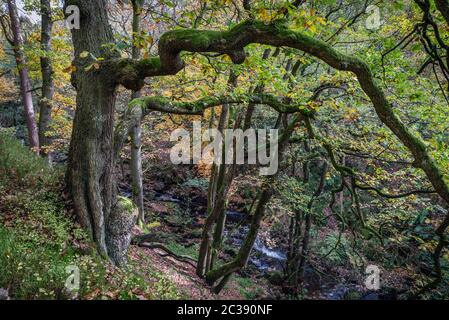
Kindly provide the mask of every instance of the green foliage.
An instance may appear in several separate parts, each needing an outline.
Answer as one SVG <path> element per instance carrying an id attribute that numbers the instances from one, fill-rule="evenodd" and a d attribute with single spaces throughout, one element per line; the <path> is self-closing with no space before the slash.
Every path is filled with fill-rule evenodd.
<path id="1" fill-rule="evenodd" d="M 321 257 L 325 258 L 329 261 L 334 265 L 339 265 L 343 266 L 348 264 L 353 268 L 360 268 L 364 264 L 365 260 L 360 254 L 357 247 L 351 242 L 345 234 L 341 234 L 341 235 L 336 232 L 332 232 L 325 237 L 321 242 L 317 244 L 317 252 Z"/>
<path id="2" fill-rule="evenodd" d="M 198 246 L 196 245 L 191 246 L 187 247 L 183 246 L 180 244 L 176 242 L 172 241 L 167 244 L 167 247 L 176 254 L 179 255 L 189 256 L 193 258 L 193 259 L 197 259 L 198 257 Z"/>
<path id="3" fill-rule="evenodd" d="M 40 185 L 53 182 L 58 178 L 58 170 L 51 170 L 45 160 L 26 148 L 15 138 L 13 136 L 11 130 L 0 129 L 0 188 L 4 187 L 5 188 L 12 184 L 13 184 L 17 187 L 22 186 L 37 187 Z"/>
<path id="4" fill-rule="evenodd" d="M 239 289 L 241 295 L 245 297 L 245 299 L 252 300 L 254 300 L 260 297 L 262 293 L 262 289 L 260 287 L 256 287 L 253 279 L 249 278 L 240 277 L 236 277 L 236 281 L 240 288 Z"/>
<path id="5" fill-rule="evenodd" d="M 158 272 L 154 272 L 151 274 L 154 281 L 153 290 L 153 294 L 152 298 L 160 300 L 173 300 L 182 298 L 179 291 L 175 284 L 168 279 L 164 274 Z"/>
<path id="6" fill-rule="evenodd" d="M 184 187 L 193 188 L 195 188 L 206 191 L 208 187 L 208 180 L 203 178 L 193 178 L 189 179 L 181 185 Z"/>
<path id="7" fill-rule="evenodd" d="M 7 173 L 0 175 L 0 246 L 0 264 L 2 268 L 0 275 L 0 287 L 9 289 L 9 294 L 15 299 L 70 299 L 74 298 L 93 299 L 135 299 L 139 298 L 154 299 L 175 299 L 180 297 L 170 279 L 159 273 L 150 271 L 149 276 L 153 281 L 150 287 L 147 279 L 139 271 L 140 266 L 132 261 L 127 269 L 121 270 L 115 268 L 99 256 L 85 233 L 66 211 L 65 204 L 56 186 L 59 182 L 57 171 L 49 167 L 45 161 L 23 146 L 9 134 L 0 132 L 0 172 Z M 67 266 L 77 266 L 80 272 L 80 287 L 78 292 L 68 292 L 64 286 L 70 274 L 65 271 Z"/>

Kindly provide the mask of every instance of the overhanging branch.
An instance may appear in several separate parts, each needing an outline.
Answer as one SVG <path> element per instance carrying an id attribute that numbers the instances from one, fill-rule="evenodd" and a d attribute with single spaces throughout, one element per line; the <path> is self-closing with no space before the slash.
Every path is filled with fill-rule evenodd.
<path id="1" fill-rule="evenodd" d="M 144 97 L 133 100 L 130 104 L 130 109 L 138 105 L 142 110 L 142 116 L 144 116 L 151 111 L 158 111 L 166 113 L 190 115 L 202 115 L 206 109 L 226 104 L 231 104 L 250 103 L 267 105 L 281 113 L 294 113 L 298 112 L 307 117 L 313 117 L 315 112 L 306 106 L 283 103 L 280 98 L 267 94 L 256 94 L 249 96 L 245 95 L 235 96 L 231 96 L 205 97 L 193 102 L 175 102 L 163 97 Z"/>
<path id="2" fill-rule="evenodd" d="M 161 37 L 159 45 L 159 58 L 148 59 L 137 61 L 127 59 L 105 62 L 110 64 L 118 83 L 132 89 L 141 88 L 145 77 L 161 75 L 174 74 L 181 70 L 185 65 L 181 57 L 181 51 L 198 52 L 213 52 L 227 54 L 234 63 L 243 63 L 246 57 L 244 47 L 252 43 L 270 45 L 278 47 L 285 46 L 298 49 L 323 61 L 333 68 L 342 71 L 349 71 L 355 74 L 364 92 L 370 99 L 379 118 L 411 152 L 414 158 L 414 166 L 423 170 L 436 191 L 449 204 L 449 186 L 446 182 L 443 174 L 429 154 L 427 147 L 423 140 L 409 129 L 395 113 L 384 92 L 378 84 L 367 64 L 359 58 L 340 53 L 327 43 L 308 36 L 300 32 L 296 32 L 289 29 L 285 21 L 280 20 L 267 24 L 263 22 L 254 20 L 248 20 L 237 25 L 228 31 L 206 31 L 189 29 L 169 31 Z"/>
<path id="3" fill-rule="evenodd" d="M 117 125 L 115 130 L 114 147 L 114 151 L 115 157 L 118 157 L 120 151 L 129 133 L 129 131 L 135 121 L 139 121 L 152 111 L 157 111 L 170 114 L 187 115 L 203 115 L 205 110 L 225 104 L 231 104 L 250 103 L 264 105 L 268 105 L 280 113 L 298 113 L 307 118 L 313 118 L 315 115 L 315 111 L 306 105 L 288 103 L 284 103 L 281 98 L 268 94 L 263 93 L 250 95 L 228 96 L 207 97 L 191 102 L 176 102 L 164 97 L 141 97 L 132 101 L 121 120 Z"/>

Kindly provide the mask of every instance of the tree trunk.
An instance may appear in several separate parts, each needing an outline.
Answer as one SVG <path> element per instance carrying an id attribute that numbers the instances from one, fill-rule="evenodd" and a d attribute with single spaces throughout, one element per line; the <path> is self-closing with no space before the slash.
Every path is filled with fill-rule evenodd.
<path id="1" fill-rule="evenodd" d="M 40 4 L 41 6 L 41 48 L 44 54 L 40 59 L 42 78 L 42 96 L 40 102 L 39 127 L 39 142 L 43 153 L 48 155 L 49 154 L 45 147 L 49 145 L 50 141 L 48 136 L 49 125 L 51 121 L 51 115 L 52 103 L 54 92 L 53 73 L 52 62 L 48 55 L 51 53 L 51 41 L 53 21 L 52 22 L 51 4 L 51 0 L 41 0 Z"/>
<path id="2" fill-rule="evenodd" d="M 20 86 L 21 94 L 24 106 L 26 122 L 28 131 L 29 145 L 35 152 L 39 153 L 39 140 L 37 127 L 36 123 L 29 78 L 27 66 L 23 48 L 24 44 L 20 22 L 17 7 L 15 0 L 7 0 L 9 14 L 11 21 L 11 30 L 13 35 L 14 49 L 15 57 L 20 79 Z"/>
<path id="3" fill-rule="evenodd" d="M 80 221 L 95 242 L 101 255 L 110 257 L 115 264 L 122 265 L 126 263 L 126 257 L 127 249 L 130 243 L 130 231 L 135 221 L 134 208 L 125 201 L 117 202 L 114 177 L 113 173 L 115 164 L 113 150 L 114 107 L 116 95 L 116 83 L 107 68 L 86 71 L 86 67 L 92 63 L 89 59 L 80 57 L 81 52 L 88 52 L 97 57 L 114 58 L 115 56 L 103 44 L 113 43 L 114 39 L 111 28 L 108 22 L 106 0 L 87 1 L 72 0 L 65 2 L 65 6 L 76 5 L 80 8 L 81 29 L 72 29 L 72 37 L 75 50 L 75 61 L 76 71 L 73 75 L 72 81 L 77 89 L 77 107 L 73 127 L 67 172 L 68 185 L 71 191 L 76 212 Z"/>
<path id="4" fill-rule="evenodd" d="M 202 236 L 202 240 L 200 245 L 197 269 L 197 275 L 201 277 L 210 270 L 212 258 L 215 254 L 212 252 L 213 234 L 213 226 L 220 218 L 224 210 L 225 204 L 225 200 L 223 196 L 224 192 L 223 187 L 224 189 L 225 164 L 216 165 L 214 162 L 209 183 L 208 198 L 208 216 L 203 227 Z M 223 105 L 217 130 L 222 133 L 224 128 L 227 126 L 229 110 L 229 105 Z"/>
<path id="5" fill-rule="evenodd" d="M 327 171 L 327 162 L 324 163 L 321 169 L 320 181 L 316 190 L 308 204 L 308 212 L 306 216 L 304 235 L 302 243 L 302 247 L 301 258 L 298 269 L 298 282 L 301 283 L 304 281 L 305 273 L 305 269 L 309 254 L 310 233 L 312 225 L 312 217 L 313 203 L 315 202 L 316 198 L 320 196 L 323 191 L 325 184 L 325 178 Z"/>
<path id="6" fill-rule="evenodd" d="M 264 216 L 266 204 L 269 202 L 273 194 L 273 185 L 277 175 L 272 175 L 266 179 L 259 194 L 257 204 L 253 215 L 248 233 L 243 244 L 234 260 L 206 273 L 206 280 L 209 285 L 214 285 L 218 280 L 222 279 L 215 288 L 215 292 L 218 293 L 222 289 L 233 273 L 241 269 L 246 265 L 258 234 L 261 222 Z M 289 139 L 296 125 L 299 120 L 299 116 L 295 116 L 279 138 L 278 145 L 279 161 L 281 161 Z"/>
<path id="7" fill-rule="evenodd" d="M 134 117 L 135 120 L 132 126 L 131 135 L 131 168 L 132 186 L 133 200 L 138 209 L 139 214 L 138 219 L 139 223 L 145 224 L 144 198 L 143 183 L 142 161 L 141 146 L 142 148 L 141 139 L 142 132 L 141 121 L 141 117 Z M 140 19 L 143 0 L 132 0 L 133 12 L 133 24 L 132 22 L 133 39 L 132 58 L 136 60 L 140 59 L 141 52 L 135 41 L 141 31 Z M 132 95 L 132 99 L 139 98 L 141 95 L 140 91 L 134 91 Z"/>
<path id="8" fill-rule="evenodd" d="M 232 262 L 225 264 L 218 268 L 208 272 L 206 276 L 206 280 L 209 285 L 212 285 L 221 278 L 223 278 L 221 282 L 218 284 L 216 292 L 220 289 L 224 287 L 225 283 L 229 280 L 231 274 L 243 268 L 247 263 L 250 254 L 255 242 L 265 210 L 265 207 L 271 198 L 273 190 L 272 191 L 271 183 L 266 183 L 259 195 L 258 201 L 251 223 L 250 228 L 243 244 L 236 258 Z"/>

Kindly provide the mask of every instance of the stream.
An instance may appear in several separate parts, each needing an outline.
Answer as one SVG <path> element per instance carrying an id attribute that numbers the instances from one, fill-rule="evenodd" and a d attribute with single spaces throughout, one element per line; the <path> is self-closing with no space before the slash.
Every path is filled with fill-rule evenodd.
<path id="1" fill-rule="evenodd" d="M 287 257 L 285 253 L 280 248 L 271 248 L 266 245 L 261 237 L 257 236 L 250 256 L 248 262 L 254 266 L 263 274 L 265 274 L 270 271 L 282 271 Z M 225 231 L 225 241 L 237 248 L 241 247 L 249 230 L 249 225 L 242 225 L 237 230 Z M 235 214 L 234 212 L 230 212 L 230 214 Z"/>
<path id="2" fill-rule="evenodd" d="M 259 235 L 256 240 L 248 262 L 259 270 L 263 275 L 270 271 L 282 271 L 287 257 L 281 248 L 271 248 L 267 246 L 262 238 Z M 245 213 L 233 211 L 226 211 L 227 220 L 226 221 L 226 229 L 224 234 L 225 242 L 235 248 L 239 248 L 243 243 L 249 230 L 249 223 L 247 215 Z M 181 199 L 172 195 L 161 193 L 155 193 L 155 200 L 163 202 L 168 202 L 175 203 L 184 207 L 188 207 L 186 203 Z M 194 215 L 201 214 L 205 216 L 206 211 L 194 212 L 190 206 L 189 211 Z"/>
<path id="3" fill-rule="evenodd" d="M 272 271 L 283 272 L 287 258 L 286 252 L 281 248 L 274 248 L 267 245 L 262 237 L 258 234 L 248 261 L 248 265 L 258 270 L 261 275 L 267 275 Z M 242 245 L 249 230 L 249 221 L 248 217 L 245 213 L 233 211 L 226 211 L 226 227 L 224 233 L 224 240 L 227 247 L 232 248 L 224 251 L 231 256 L 235 256 L 238 250 Z M 317 281 L 311 278 L 316 277 L 316 272 L 311 268 L 307 266 L 306 271 L 309 275 L 310 281 L 315 283 L 308 286 L 311 291 L 318 290 L 324 299 L 333 300 L 342 300 L 347 298 L 349 292 L 354 291 L 359 291 L 355 289 L 353 285 L 349 284 L 329 282 L 330 283 L 323 282 L 321 278 Z M 206 217 L 206 211 L 204 205 L 204 201 L 188 200 L 165 193 L 159 192 L 155 192 L 153 201 L 155 201 L 175 204 L 184 209 L 190 216 L 197 217 L 197 216 Z M 377 300 L 382 299 L 380 295 L 376 293 L 360 294 L 360 299 L 365 300 Z M 121 194 L 130 198 L 130 192 L 122 191 Z"/>

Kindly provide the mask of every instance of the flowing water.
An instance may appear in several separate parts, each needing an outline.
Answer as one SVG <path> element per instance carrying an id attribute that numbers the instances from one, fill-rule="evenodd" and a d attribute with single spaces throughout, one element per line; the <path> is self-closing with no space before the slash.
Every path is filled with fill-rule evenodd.
<path id="1" fill-rule="evenodd" d="M 280 248 L 271 248 L 266 245 L 262 239 L 258 236 L 256 239 L 252 252 L 249 259 L 249 263 L 253 265 L 262 273 L 272 270 L 281 271 L 287 258 L 285 253 Z M 249 230 L 249 225 L 248 216 L 244 213 L 233 211 L 227 211 L 227 224 L 225 234 L 225 240 L 235 248 L 239 248 L 243 243 Z M 161 193 L 155 193 L 155 200 L 163 202 L 167 202 L 176 203 L 183 206 L 187 206 L 187 203 L 181 199 L 172 195 Z M 189 208 L 192 214 L 195 214 L 193 208 Z M 205 211 L 201 213 L 205 216 Z"/>
<path id="2" fill-rule="evenodd" d="M 271 271 L 283 271 L 286 263 L 287 257 L 285 250 L 281 248 L 274 248 L 267 245 L 262 237 L 258 235 L 255 242 L 249 259 L 248 264 L 254 266 L 260 273 L 264 275 Z M 241 247 L 249 231 L 249 221 L 248 216 L 244 213 L 233 211 L 227 211 L 226 229 L 224 233 L 225 242 L 233 249 L 233 254 Z M 340 283 L 341 284 L 321 283 L 321 280 L 317 290 L 321 291 L 322 298 L 330 300 L 339 300 L 346 299 L 351 286 Z M 195 207 L 195 204 L 172 195 L 157 192 L 154 196 L 154 200 L 162 202 L 166 202 L 175 203 L 181 207 L 188 209 L 191 215 L 198 216 L 196 215 L 206 216 L 205 209 Z M 378 300 L 378 295 L 368 294 L 366 297 L 362 295 L 361 299 Z M 305 273 L 313 271 L 308 267 Z M 126 196 L 125 192 L 121 192 Z"/>

